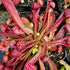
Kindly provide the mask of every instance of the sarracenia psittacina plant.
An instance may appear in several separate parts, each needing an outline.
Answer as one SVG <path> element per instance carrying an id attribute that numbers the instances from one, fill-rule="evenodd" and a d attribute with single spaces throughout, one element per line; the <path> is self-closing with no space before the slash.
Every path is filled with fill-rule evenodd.
<path id="1" fill-rule="evenodd" d="M 19 4 L 19 1 L 21 0 L 16 1 L 18 0 L 2 0 L 3 3 L 5 7 L 9 13 L 12 17 L 10 17 L 7 19 L 6 24 L 0 24 L 1 26 L 0 30 L 1 28 L 0 36 L 2 36 L 2 38 L 0 44 L 0 51 L 6 51 L 6 53 L 3 58 L 3 61 L 0 62 L 0 70 L 19 70 L 23 68 L 25 70 L 36 70 L 38 69 L 36 64 L 39 60 L 39 65 L 41 70 L 46 70 L 44 64 L 46 62 L 48 62 L 49 66 L 51 70 L 57 70 L 57 68 L 53 61 L 51 59 L 49 54 L 48 53 L 49 51 L 47 50 L 56 51 L 54 52 L 58 51 L 58 53 L 62 52 L 63 50 L 63 46 L 68 47 L 66 48 L 70 48 L 70 36 L 67 36 L 65 37 L 66 32 L 68 34 L 70 34 L 70 18 L 69 20 L 70 16 L 70 9 L 65 8 L 65 9 L 62 13 L 58 18 L 58 19 L 55 18 L 55 14 L 56 15 L 54 10 L 52 9 L 54 9 L 56 5 L 55 4 L 52 0 L 47 0 L 46 12 L 41 14 L 39 13 L 41 8 L 42 7 L 44 3 L 43 4 L 43 0 L 37 0 L 37 2 L 34 2 L 31 6 L 32 13 L 29 16 L 29 17 L 31 21 L 30 22 L 27 18 L 23 17 L 20 17 L 16 9 L 14 4 Z M 66 19 L 65 25 L 61 26 L 60 31 L 58 28 L 60 24 L 61 24 L 64 19 Z M 20 64 L 19 65 L 19 66 L 16 65 Z"/>

